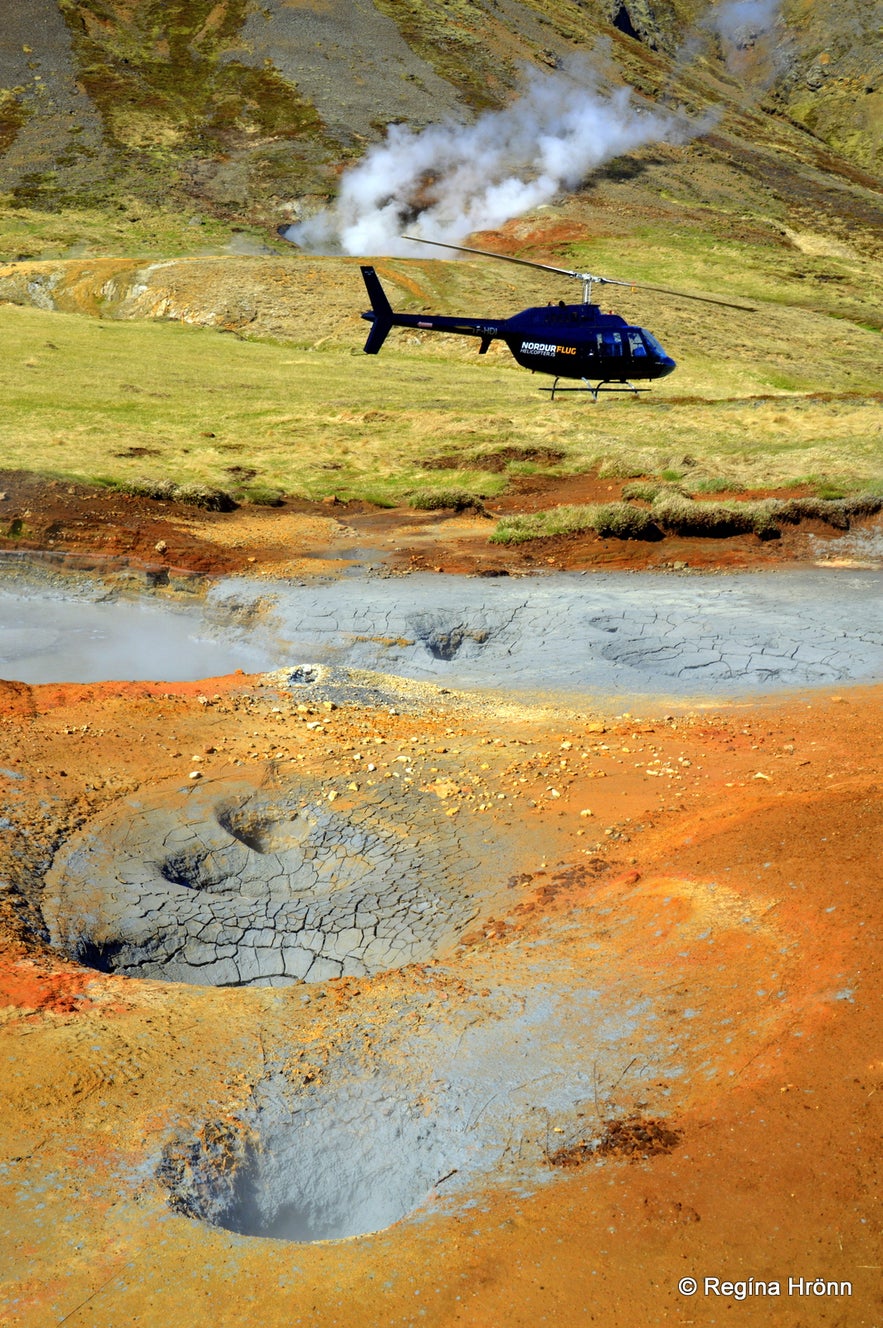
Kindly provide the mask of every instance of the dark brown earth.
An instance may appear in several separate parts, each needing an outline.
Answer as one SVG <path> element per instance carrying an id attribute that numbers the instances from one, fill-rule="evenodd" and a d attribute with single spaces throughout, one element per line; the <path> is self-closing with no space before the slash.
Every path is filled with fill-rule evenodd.
<path id="1" fill-rule="evenodd" d="M 492 575 L 525 573 L 540 568 L 663 569 L 686 565 L 694 568 L 772 566 L 816 560 L 825 547 L 836 554 L 838 532 L 819 520 L 784 527 L 778 540 L 763 540 L 752 534 L 716 538 L 669 536 L 655 540 L 604 539 L 590 532 L 575 536 L 549 537 L 519 545 L 499 546 L 488 542 L 494 516 L 540 511 L 557 505 L 616 501 L 625 482 L 589 475 L 512 477 L 505 493 L 492 500 L 487 515 L 380 508 L 364 502 L 329 499 L 319 503 L 290 498 L 273 509 L 247 506 L 232 512 L 216 512 L 18 472 L 0 471 L 0 549 L 49 551 L 77 556 L 76 565 L 84 568 L 104 559 L 119 559 L 143 566 L 212 575 L 246 571 L 268 575 L 284 572 L 294 558 L 309 560 L 297 568 L 327 571 L 323 555 L 339 559 L 351 547 L 374 549 L 397 568 Z M 757 490 L 751 497 L 800 498 L 811 492 L 806 488 Z"/>

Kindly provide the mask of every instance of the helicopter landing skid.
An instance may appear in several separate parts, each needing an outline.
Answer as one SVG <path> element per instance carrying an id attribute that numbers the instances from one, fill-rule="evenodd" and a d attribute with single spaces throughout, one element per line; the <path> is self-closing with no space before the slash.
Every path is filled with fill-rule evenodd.
<path id="1" fill-rule="evenodd" d="M 609 380 L 604 380 L 593 386 L 587 379 L 583 379 L 584 387 L 559 387 L 560 378 L 556 377 L 552 387 L 540 387 L 540 391 L 550 392 L 550 400 L 555 400 L 556 393 L 573 392 L 589 392 L 596 402 L 599 392 L 614 392 L 625 393 L 629 392 L 636 395 L 640 392 L 649 392 L 651 388 L 638 388 L 626 380 L 617 380 L 622 384 L 618 386 L 608 386 Z"/>

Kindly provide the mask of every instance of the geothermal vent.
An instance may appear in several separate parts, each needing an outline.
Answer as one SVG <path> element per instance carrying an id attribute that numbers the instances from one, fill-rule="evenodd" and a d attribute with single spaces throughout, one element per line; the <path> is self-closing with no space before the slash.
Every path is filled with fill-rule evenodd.
<path id="1" fill-rule="evenodd" d="M 291 1101 L 291 1086 L 276 1072 L 259 1089 L 259 1102 L 246 1121 L 207 1122 L 194 1139 L 169 1143 L 157 1172 L 175 1212 L 244 1235 L 305 1242 L 344 1238 L 379 1231 L 419 1208 L 441 1178 L 464 1165 L 465 1140 L 449 1110 L 437 1117 L 382 1073 L 362 1073 L 317 1096 Z"/>

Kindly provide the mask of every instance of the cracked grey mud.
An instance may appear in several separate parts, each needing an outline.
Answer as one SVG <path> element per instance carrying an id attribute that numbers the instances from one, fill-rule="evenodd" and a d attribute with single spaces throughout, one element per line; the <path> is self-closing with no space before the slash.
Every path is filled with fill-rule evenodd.
<path id="1" fill-rule="evenodd" d="M 492 829 L 455 821 L 433 793 L 392 782 L 351 795 L 332 793 L 320 780 L 301 779 L 284 787 L 268 789 L 242 779 L 209 781 L 197 788 L 176 785 L 128 798 L 94 821 L 58 855 L 46 879 L 42 908 L 52 944 L 73 959 L 102 971 L 212 986 L 285 985 L 376 973 L 430 958 L 456 939 L 505 887 L 506 865 L 514 853 Z"/>

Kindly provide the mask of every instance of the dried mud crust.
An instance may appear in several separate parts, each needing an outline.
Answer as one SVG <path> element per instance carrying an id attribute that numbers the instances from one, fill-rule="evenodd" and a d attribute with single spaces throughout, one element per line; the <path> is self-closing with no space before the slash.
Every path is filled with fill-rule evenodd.
<path id="1" fill-rule="evenodd" d="M 0 553 L 45 552 L 76 570 L 101 570 L 105 565 L 130 566 L 151 585 L 181 584 L 186 578 L 240 572 L 305 576 L 339 574 L 348 560 L 381 562 L 396 571 L 429 570 L 488 576 L 528 573 L 546 569 L 699 569 L 777 566 L 836 557 L 841 533 L 814 519 L 785 527 L 775 541 L 742 534 L 726 538 L 668 535 L 652 540 L 607 538 L 591 533 L 545 537 L 526 544 L 505 546 L 488 542 L 493 525 L 487 517 L 536 512 L 564 504 L 611 502 L 620 499 L 624 481 L 587 476 L 513 476 L 505 492 L 487 503 L 484 515 L 378 508 L 367 502 L 328 499 L 318 502 L 288 499 L 279 508 L 242 507 L 232 512 L 208 511 L 186 503 L 154 500 L 20 472 L 0 472 Z M 514 448 L 490 453 L 489 467 L 506 465 Z M 803 497 L 805 490 L 759 492 L 756 497 Z M 879 529 L 879 517 L 854 526 Z"/>
<path id="2" fill-rule="evenodd" d="M 496 878 L 498 893 L 505 878 L 507 844 L 447 816 L 437 796 L 419 792 L 418 758 L 401 762 L 400 778 L 373 790 L 305 780 L 282 781 L 269 790 L 236 778 L 215 779 L 183 790 L 177 785 L 124 801 L 68 841 L 47 875 L 42 907 L 52 942 L 65 954 L 101 971 L 213 986 L 285 985 L 369 974 L 431 958 L 478 916 Z"/>

